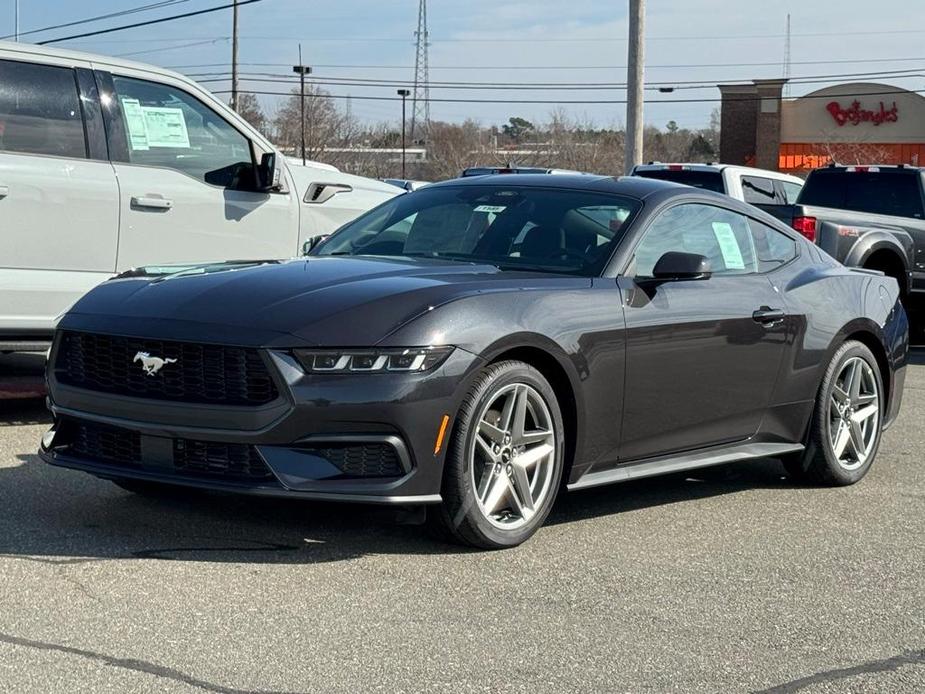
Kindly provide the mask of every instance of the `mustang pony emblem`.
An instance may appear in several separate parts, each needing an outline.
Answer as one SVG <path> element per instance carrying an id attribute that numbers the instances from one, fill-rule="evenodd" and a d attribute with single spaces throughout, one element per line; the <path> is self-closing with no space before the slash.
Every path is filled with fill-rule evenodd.
<path id="1" fill-rule="evenodd" d="M 178 359 L 153 357 L 147 352 L 137 352 L 133 360 L 133 363 L 141 361 L 144 372 L 149 376 L 153 376 L 159 372 L 165 365 L 175 363 Z"/>

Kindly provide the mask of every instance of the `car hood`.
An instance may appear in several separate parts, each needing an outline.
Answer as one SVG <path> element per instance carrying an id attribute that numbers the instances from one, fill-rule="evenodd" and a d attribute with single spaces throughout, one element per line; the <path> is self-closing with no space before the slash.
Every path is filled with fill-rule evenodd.
<path id="1" fill-rule="evenodd" d="M 501 271 L 494 266 L 424 259 L 315 257 L 282 262 L 204 266 L 156 276 L 121 277 L 104 283 L 83 297 L 60 321 L 60 328 L 166 339 L 193 340 L 246 345 L 283 346 L 303 345 L 361 346 L 374 344 L 410 321 L 440 305 L 476 293 L 548 288 L 589 286 L 590 279 L 537 273 Z"/>

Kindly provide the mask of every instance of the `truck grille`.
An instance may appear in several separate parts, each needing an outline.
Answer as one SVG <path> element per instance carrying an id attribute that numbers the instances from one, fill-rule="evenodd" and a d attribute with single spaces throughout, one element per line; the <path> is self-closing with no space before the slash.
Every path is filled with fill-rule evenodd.
<path id="1" fill-rule="evenodd" d="M 92 334 L 68 331 L 62 335 L 55 365 L 55 376 L 61 383 L 90 390 L 134 397 L 182 402 L 244 406 L 255 406 L 268 403 L 278 398 L 278 392 L 264 360 L 256 349 Z M 155 373 L 149 376 L 144 369 L 142 360 L 134 361 L 140 352 L 168 361 Z"/>
<path id="2" fill-rule="evenodd" d="M 243 483 L 260 483 L 274 480 L 272 473 L 253 445 L 243 444 L 220 443 L 186 439 L 174 439 L 172 443 L 173 454 L 172 472 L 181 477 L 196 477 Z M 67 453 L 79 458 L 110 465 L 144 470 L 141 433 L 127 429 L 79 420 L 68 419 L 62 422 L 61 430 L 55 444 L 60 441 Z M 159 466 L 147 468 L 158 473 L 170 473 L 172 468 Z"/>

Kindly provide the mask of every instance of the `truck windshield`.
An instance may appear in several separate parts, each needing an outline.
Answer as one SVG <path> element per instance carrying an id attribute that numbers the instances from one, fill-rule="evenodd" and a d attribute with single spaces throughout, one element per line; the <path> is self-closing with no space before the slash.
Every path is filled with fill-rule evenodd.
<path id="1" fill-rule="evenodd" d="M 915 171 L 891 170 L 875 172 L 852 172 L 842 169 L 821 169 L 811 173 L 797 200 L 797 204 L 826 207 L 868 213 L 914 218 L 923 218 L 923 204 L 919 173 Z"/>
<path id="2" fill-rule="evenodd" d="M 638 176 L 673 182 L 720 193 L 725 193 L 724 183 L 720 171 L 673 170 L 667 169 L 652 169 L 638 170 L 633 174 Z"/>
<path id="3" fill-rule="evenodd" d="M 319 245 L 310 255 L 363 255 L 438 258 L 461 262 L 487 263 L 504 268 L 589 276 L 599 275 L 640 206 L 639 201 L 613 194 L 529 186 L 469 185 L 426 188 L 390 200 L 343 227 Z"/>

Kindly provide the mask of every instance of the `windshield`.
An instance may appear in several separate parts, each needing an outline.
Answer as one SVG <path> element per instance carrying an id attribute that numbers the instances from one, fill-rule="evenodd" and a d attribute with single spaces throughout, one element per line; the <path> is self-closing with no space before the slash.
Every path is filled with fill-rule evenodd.
<path id="1" fill-rule="evenodd" d="M 587 276 L 599 275 L 640 203 L 636 200 L 620 196 L 575 190 L 493 185 L 426 188 L 409 195 L 394 198 L 343 227 L 316 248 L 312 255 L 364 255 L 441 258 L 464 262 L 485 262 L 507 269 L 535 270 Z"/>
<path id="2" fill-rule="evenodd" d="M 717 171 L 706 171 L 659 169 L 645 169 L 636 171 L 633 175 L 672 182 L 721 193 L 726 193 L 721 173 Z"/>

